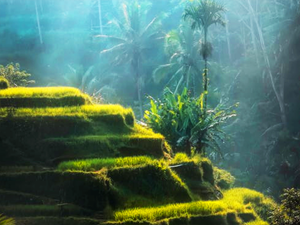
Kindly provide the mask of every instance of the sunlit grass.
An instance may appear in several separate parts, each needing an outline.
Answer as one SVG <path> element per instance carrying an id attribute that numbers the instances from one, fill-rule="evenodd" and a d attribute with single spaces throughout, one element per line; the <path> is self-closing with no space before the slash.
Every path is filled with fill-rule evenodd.
<path id="1" fill-rule="evenodd" d="M 232 176 L 228 171 L 220 169 L 221 168 L 213 167 L 214 169 L 214 179 L 218 186 L 222 189 L 228 189 L 232 187 L 233 187 L 235 181 L 235 177 Z"/>
<path id="2" fill-rule="evenodd" d="M 15 108 L 12 110 L 9 108 L 0 108 L 0 117 L 26 118 L 60 117 L 70 117 L 79 118 L 79 117 L 87 119 L 91 118 L 95 119 L 99 118 L 103 118 L 105 120 L 109 120 L 113 122 L 114 120 L 119 118 L 123 119 L 124 123 L 131 126 L 134 124 L 134 115 L 132 109 L 128 108 L 125 108 L 120 105 L 83 105 L 85 106 L 67 107 L 60 107 L 48 108 L 50 107 L 42 108 Z M 137 127 L 136 131 L 143 130 Z"/>
<path id="3" fill-rule="evenodd" d="M 77 106 L 81 105 L 92 104 L 90 96 L 81 92 L 79 89 L 68 87 L 38 87 L 32 88 L 18 87 L 16 88 L 9 88 L 4 90 L 0 90 L 0 107 L 14 107 L 16 108 L 27 107 L 31 108 L 36 107 L 52 107 L 73 106 Z"/>
<path id="4" fill-rule="evenodd" d="M 69 170 L 74 171 L 96 171 L 101 169 L 105 167 L 107 168 L 128 167 L 132 167 L 146 165 L 153 164 L 154 160 L 150 157 L 144 156 L 139 156 L 138 157 L 134 157 L 112 158 L 102 158 L 96 159 L 80 160 L 63 162 L 58 166 L 58 170 L 63 171 Z"/>
<path id="5" fill-rule="evenodd" d="M 69 87 L 31 87 L 33 88 L 27 87 L 18 87 L 14 88 L 11 88 L 3 90 L 0 90 L 0 98 L 4 98 L 8 97 L 11 98 L 20 97 L 24 98 L 37 97 L 49 97 L 58 98 L 68 96 L 80 96 L 84 94 L 79 90 L 80 89 Z"/>
<path id="6" fill-rule="evenodd" d="M 150 165 L 162 165 L 166 167 L 173 164 L 174 160 L 168 161 L 161 159 L 155 159 L 151 157 L 147 156 L 137 156 L 135 157 L 131 157 L 109 158 L 100 158 L 80 160 L 67 161 L 63 162 L 58 165 L 58 170 L 63 171 L 97 171 L 105 167 L 108 169 L 122 167 L 122 168 L 131 167 L 143 166 Z M 177 153 L 174 158 L 178 164 L 179 163 L 192 162 L 194 159 L 189 158 L 186 154 L 182 153 Z M 180 180 L 176 174 L 174 172 L 174 176 L 176 176 L 176 180 Z M 182 157 L 182 154 L 186 156 Z"/>
<path id="7" fill-rule="evenodd" d="M 199 164 L 203 158 L 201 158 L 198 154 L 192 157 L 189 157 L 187 154 L 183 153 L 177 153 L 169 162 L 170 165 L 174 164 L 178 164 L 185 163 L 194 162 L 195 164 Z"/>
<path id="8" fill-rule="evenodd" d="M 269 225 L 269 223 L 260 219 L 257 219 L 257 220 L 245 223 L 243 224 L 246 225 Z"/>
<path id="9" fill-rule="evenodd" d="M 14 109 L 13 114 L 14 117 L 29 117 L 56 116 L 66 116 L 85 115 L 89 116 L 110 115 L 114 115 L 118 114 L 125 115 L 129 115 L 133 116 L 133 113 L 131 109 L 127 109 L 123 107 L 120 105 L 86 105 L 82 106 L 70 107 L 66 107 L 48 108 L 50 107 L 42 108 L 18 108 Z M 2 116 L 6 116 L 8 112 L 8 108 L 0 108 L 0 115 Z"/>
<path id="10" fill-rule="evenodd" d="M 210 215 L 220 213 L 226 211 L 226 206 L 224 203 L 212 201 L 201 201 L 197 202 L 179 204 L 175 204 L 164 206 L 152 208 L 145 208 L 135 209 L 120 211 L 115 213 L 115 220 L 120 221 L 145 221 L 154 222 L 166 219 L 185 217 L 188 217 L 194 215 Z"/>
<path id="11" fill-rule="evenodd" d="M 156 222 L 165 219 L 185 217 L 196 216 L 202 216 L 220 214 L 224 214 L 232 211 L 237 213 L 252 212 L 255 214 L 253 211 L 252 205 L 256 205 L 263 204 L 266 198 L 260 193 L 248 189 L 242 188 L 237 188 L 224 192 L 224 198 L 220 200 L 214 201 L 200 201 L 188 203 L 176 204 L 169 205 L 158 207 L 129 209 L 115 212 L 114 219 L 121 222 L 126 221 L 141 221 Z M 262 221 L 261 224 L 265 224 Z M 248 224 L 254 224 L 253 222 Z"/>

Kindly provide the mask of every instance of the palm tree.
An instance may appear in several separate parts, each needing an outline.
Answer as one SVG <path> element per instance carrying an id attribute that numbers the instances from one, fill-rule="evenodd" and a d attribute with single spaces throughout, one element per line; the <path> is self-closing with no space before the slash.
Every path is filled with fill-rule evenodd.
<path id="1" fill-rule="evenodd" d="M 150 23 L 145 23 L 146 10 L 143 10 L 143 5 L 138 4 L 138 1 L 131 1 L 126 4 L 122 4 L 121 20 L 112 20 L 109 24 L 115 27 L 116 35 L 98 35 L 95 37 L 108 39 L 113 45 L 108 48 L 101 51 L 101 55 L 107 54 L 111 54 L 112 58 L 110 65 L 111 68 L 122 65 L 129 65 L 134 77 L 136 84 L 136 90 L 139 103 L 140 113 L 141 117 L 143 117 L 142 97 L 141 82 L 142 64 L 148 53 L 153 49 L 153 45 L 158 41 L 162 39 L 160 29 L 160 22 L 157 17 L 153 18 Z"/>
<path id="2" fill-rule="evenodd" d="M 198 29 L 203 31 L 204 39 L 202 44 L 200 53 L 205 61 L 205 68 L 203 74 L 203 79 L 204 101 L 204 113 L 206 113 L 207 104 L 208 84 L 208 58 L 212 53 L 213 49 L 211 43 L 208 42 L 208 30 L 211 25 L 216 24 L 220 25 L 225 26 L 225 22 L 221 14 L 225 11 L 225 7 L 217 3 L 212 0 L 198 0 L 186 8 L 183 15 L 184 20 L 190 19 L 192 23 L 191 26 L 192 30 Z"/>
<path id="3" fill-rule="evenodd" d="M 200 63 L 198 57 L 199 47 L 199 41 L 198 32 L 193 30 L 188 26 L 182 24 L 178 30 L 173 30 L 168 33 L 165 38 L 165 52 L 169 57 L 169 64 L 160 65 L 157 69 L 154 70 L 153 75 L 154 81 L 157 83 L 161 82 L 161 81 L 165 76 L 172 75 L 165 86 L 169 86 L 175 83 L 175 89 L 174 94 L 176 95 L 179 91 L 182 86 L 186 86 L 190 90 L 193 96 L 195 93 L 195 81 L 196 75 L 200 72 L 199 65 Z"/>

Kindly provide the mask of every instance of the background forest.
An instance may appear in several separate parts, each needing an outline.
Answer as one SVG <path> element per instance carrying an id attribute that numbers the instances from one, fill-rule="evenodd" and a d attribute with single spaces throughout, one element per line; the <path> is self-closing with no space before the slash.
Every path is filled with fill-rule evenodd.
<path id="1" fill-rule="evenodd" d="M 191 29 L 191 22 L 182 17 L 184 10 L 194 1 L 182 0 L 141 0 L 137 1 L 109 0 L 66 0 L 62 1 L 44 0 L 0 0 L 0 64 L 19 63 L 22 69 L 31 74 L 36 86 L 58 86 L 65 85 L 79 88 L 105 103 L 117 103 L 134 108 L 137 119 L 142 121 L 145 110 L 150 108 L 150 100 L 146 97 L 163 98 L 165 86 L 173 93 L 182 93 L 186 87 L 190 95 L 199 96 L 203 92 L 202 75 L 206 59 L 200 55 L 200 47 L 204 42 L 202 29 Z M 300 0 L 221 0 L 217 1 L 227 9 L 223 14 L 225 24 L 210 26 L 207 37 L 212 55 L 208 59 L 209 84 L 208 89 L 208 108 L 215 108 L 220 101 L 232 105 L 238 102 L 237 116 L 222 128 L 232 137 L 225 143 L 220 143 L 223 159 L 213 151 L 207 152 L 208 156 L 220 166 L 230 171 L 236 178 L 237 186 L 246 186 L 277 197 L 284 187 L 300 187 L 300 103 Z"/>

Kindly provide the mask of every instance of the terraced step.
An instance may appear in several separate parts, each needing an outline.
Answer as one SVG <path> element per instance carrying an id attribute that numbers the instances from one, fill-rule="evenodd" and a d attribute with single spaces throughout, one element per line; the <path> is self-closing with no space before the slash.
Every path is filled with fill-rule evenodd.
<path id="1" fill-rule="evenodd" d="M 170 218 L 168 221 L 168 225 L 202 225 L 200 224 L 207 225 L 240 225 L 244 224 L 245 221 L 241 220 L 241 218 L 235 213 L 224 213 L 215 215 L 196 216 L 177 218 Z M 109 224 L 111 225 L 153 225 L 153 223 L 151 222 L 130 221 L 130 222 L 115 223 L 113 222 Z M 158 225 L 164 225 L 167 223 L 164 221 L 159 221 L 154 224 Z M 253 221 L 257 220 L 253 214 L 251 215 L 255 218 L 250 221 Z M 260 225 L 258 221 L 257 225 Z M 261 223 L 261 225 L 265 225 L 263 224 L 265 223 Z"/>
<path id="2" fill-rule="evenodd" d="M 16 88 L 11 88 L 0 90 L 0 108 L 7 107 L 23 108 L 44 107 L 58 107 L 75 106 L 79 106 L 89 104 L 91 104 L 91 100 L 89 96 L 83 93 L 79 89 L 68 87 L 53 87 L 33 88 L 29 88 L 20 87 Z"/>
<path id="3" fill-rule="evenodd" d="M 0 212 L 10 217 L 21 217 L 52 216 L 57 217 L 62 216 L 60 217 L 79 216 L 91 216 L 95 213 L 93 212 L 85 209 L 71 204 L 65 203 L 61 203 L 63 204 L 47 205 L 11 205 L 1 206 L 0 204 Z"/>
<path id="4" fill-rule="evenodd" d="M 33 142 L 39 139 L 47 137 L 56 137 L 76 135 L 101 134 L 126 132 L 130 132 L 134 125 L 134 116 L 131 109 L 126 109 L 119 105 L 93 105 L 89 106 L 56 108 L 0 108 L 0 137 L 9 140 L 24 140 L 29 142 Z"/>
<path id="5" fill-rule="evenodd" d="M 115 222 L 114 224 L 121 224 L 125 225 L 134 224 L 164 224 L 160 222 L 170 222 L 167 224 L 176 225 L 196 225 L 200 224 L 219 225 L 237 225 L 246 224 L 249 222 L 256 225 L 264 225 L 269 224 L 260 219 L 267 216 L 267 209 L 270 209 L 276 205 L 273 200 L 264 196 L 258 192 L 243 188 L 236 188 L 224 192 L 224 198 L 213 201 L 198 201 L 186 203 L 163 205 L 165 206 L 126 209 L 115 212 L 114 216 Z"/>
<path id="6" fill-rule="evenodd" d="M 164 154 L 163 148 L 164 144 L 164 140 L 163 136 L 157 134 L 155 135 L 150 135 L 131 134 L 127 135 L 117 135 L 95 136 L 83 136 L 71 138 L 57 138 L 47 139 L 41 142 L 37 146 L 36 155 L 40 155 L 40 160 L 50 160 L 50 162 L 55 164 L 62 161 L 75 159 L 94 158 L 102 158 L 124 156 L 129 156 L 148 155 L 158 157 L 162 157 Z"/>
<path id="7" fill-rule="evenodd" d="M 43 197 L 52 199 L 56 199 L 60 202 L 67 202 L 92 210 L 103 210 L 107 205 L 107 197 L 110 184 L 106 179 L 105 175 L 88 173 L 70 172 L 62 172 L 50 171 L 48 172 L 39 172 L 17 173 L 12 173 L 0 174 L 0 189 L 8 191 L 20 192 Z"/>
<path id="8" fill-rule="evenodd" d="M 54 205 L 59 203 L 59 200 L 57 199 L 53 199 L 39 196 L 31 194 L 20 192 L 13 191 L 7 190 L 0 190 L 0 206 L 15 205 L 45 205 L 43 204 L 50 205 Z"/>
<path id="9" fill-rule="evenodd" d="M 102 224 L 100 220 L 88 218 L 68 217 L 16 217 L 18 218 L 14 218 L 16 222 L 16 225 L 42 225 L 40 224 L 47 225 L 100 225 Z"/>
<path id="10" fill-rule="evenodd" d="M 133 208 L 138 207 L 141 205 L 148 205 L 154 202 L 157 204 L 163 204 L 184 202 L 188 202 L 192 200 L 187 187 L 177 175 L 170 169 L 163 166 L 157 163 L 136 167 L 129 167 L 108 169 L 107 175 L 118 190 L 119 194 L 119 208 Z"/>

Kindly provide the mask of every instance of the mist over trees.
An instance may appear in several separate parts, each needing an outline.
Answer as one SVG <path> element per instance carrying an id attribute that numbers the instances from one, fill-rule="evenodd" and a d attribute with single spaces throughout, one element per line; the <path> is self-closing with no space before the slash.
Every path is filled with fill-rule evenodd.
<path id="1" fill-rule="evenodd" d="M 133 108 L 141 121 L 144 110 L 151 108 L 147 96 L 162 97 L 164 88 L 169 87 L 174 93 L 181 93 L 185 86 L 193 95 L 198 96 L 206 89 L 202 79 L 202 71 L 208 71 L 208 93 L 207 106 L 213 108 L 221 102 L 227 101 L 231 104 L 240 103 L 237 109 L 237 116 L 231 123 L 224 126 L 224 130 L 231 135 L 230 142 L 220 145 L 225 159 L 221 160 L 213 152 L 208 156 L 236 175 L 238 185 L 252 188 L 277 196 L 284 187 L 300 187 L 300 123 L 299 119 L 300 111 L 300 82 L 299 78 L 300 64 L 300 2 L 296 0 L 220 0 L 216 2 L 224 7 L 222 26 L 215 26 L 215 20 L 210 27 L 201 26 L 197 29 L 191 29 L 191 22 L 182 18 L 185 9 L 194 5 L 196 1 L 182 0 L 135 0 L 65 0 L 61 1 L 43 0 L 1 0 L 0 5 L 0 64 L 19 63 L 21 70 L 26 70 L 31 76 L 37 86 L 74 86 L 92 95 L 100 95 L 106 103 L 119 103 Z M 207 61 L 208 45 L 212 54 Z"/>

